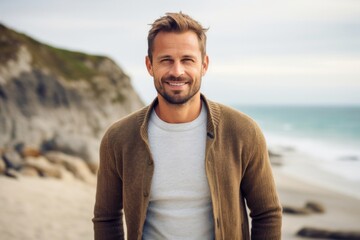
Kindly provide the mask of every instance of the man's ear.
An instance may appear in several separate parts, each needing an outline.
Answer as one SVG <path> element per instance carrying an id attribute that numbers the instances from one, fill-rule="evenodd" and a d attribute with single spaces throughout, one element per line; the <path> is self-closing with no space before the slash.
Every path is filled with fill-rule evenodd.
<path id="1" fill-rule="evenodd" d="M 209 59 L 208 55 L 205 55 L 202 65 L 202 75 L 203 77 L 206 73 L 209 65 Z"/>
<path id="2" fill-rule="evenodd" d="M 151 61 L 148 55 L 147 57 L 146 55 L 145 62 L 148 73 L 152 76 L 153 76 L 153 69 Z"/>

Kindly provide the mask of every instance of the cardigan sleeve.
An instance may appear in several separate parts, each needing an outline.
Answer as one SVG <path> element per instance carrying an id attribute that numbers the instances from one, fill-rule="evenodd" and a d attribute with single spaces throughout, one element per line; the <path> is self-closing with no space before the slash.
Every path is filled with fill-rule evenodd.
<path id="1" fill-rule="evenodd" d="M 114 152 L 110 146 L 108 132 L 103 138 L 100 147 L 100 161 L 98 175 L 96 194 L 96 200 L 94 210 L 94 216 L 93 220 L 94 228 L 94 240 L 117 240 L 124 239 L 124 235 L 122 215 L 123 204 L 122 193 L 122 181 L 116 169 L 116 165 Z"/>
<path id="2" fill-rule="evenodd" d="M 265 139 L 259 127 L 255 125 L 254 132 L 249 137 L 249 147 L 250 145 L 248 160 L 246 170 L 244 173 L 242 187 L 250 213 L 250 216 L 252 220 L 251 229 L 251 239 L 272 240 L 277 240 L 281 239 L 282 209 L 278 198 L 267 149 Z"/>

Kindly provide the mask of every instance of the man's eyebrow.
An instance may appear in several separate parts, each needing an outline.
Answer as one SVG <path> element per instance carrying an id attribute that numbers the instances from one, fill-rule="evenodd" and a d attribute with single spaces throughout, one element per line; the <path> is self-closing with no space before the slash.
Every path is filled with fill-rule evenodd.
<path id="1" fill-rule="evenodd" d="M 196 56 L 192 55 L 188 54 L 190 55 L 185 55 L 181 57 L 183 58 L 196 58 Z"/>
<path id="2" fill-rule="evenodd" d="M 157 60 L 167 59 L 171 59 L 174 58 L 170 55 L 161 55 L 156 57 Z M 188 58 L 192 59 L 196 59 L 196 56 L 195 55 L 187 54 L 182 56 L 181 55 L 181 59 L 185 59 Z"/>
<path id="3" fill-rule="evenodd" d="M 168 59 L 173 58 L 169 55 L 161 55 L 156 58 L 158 59 Z"/>

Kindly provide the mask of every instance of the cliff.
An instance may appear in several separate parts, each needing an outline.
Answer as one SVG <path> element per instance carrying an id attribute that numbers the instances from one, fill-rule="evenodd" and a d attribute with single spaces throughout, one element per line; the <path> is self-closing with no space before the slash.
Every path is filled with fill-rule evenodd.
<path id="1" fill-rule="evenodd" d="M 11 163 L 3 155 L 14 147 L 19 153 L 27 149 L 32 149 L 40 154 L 50 150 L 60 151 L 77 156 L 88 162 L 96 164 L 98 160 L 98 148 L 101 137 L 108 126 L 123 116 L 140 108 L 144 105 L 132 86 L 129 78 L 116 63 L 109 58 L 102 56 L 97 56 L 56 48 L 39 42 L 26 35 L 14 31 L 0 24 L 0 152 L 5 160 L 6 165 L 11 167 Z"/>

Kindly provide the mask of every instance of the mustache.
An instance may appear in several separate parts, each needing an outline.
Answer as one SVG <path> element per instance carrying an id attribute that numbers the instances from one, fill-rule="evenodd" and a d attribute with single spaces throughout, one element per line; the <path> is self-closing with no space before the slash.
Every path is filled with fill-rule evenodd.
<path id="1" fill-rule="evenodd" d="M 191 78 L 183 76 L 176 77 L 174 76 L 165 76 L 167 77 L 163 77 L 162 80 L 163 81 L 175 81 L 184 82 L 188 82 L 192 80 Z"/>

